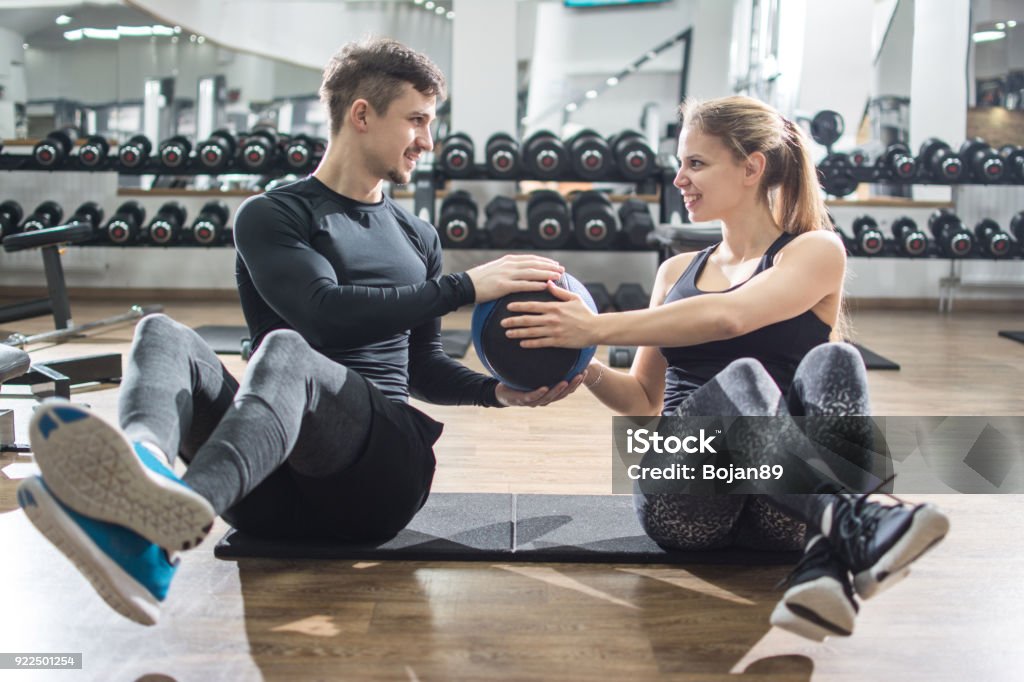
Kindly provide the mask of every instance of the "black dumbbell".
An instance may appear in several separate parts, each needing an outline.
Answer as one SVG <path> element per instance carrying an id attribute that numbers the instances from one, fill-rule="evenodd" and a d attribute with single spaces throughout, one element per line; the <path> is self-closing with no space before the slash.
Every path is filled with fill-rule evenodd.
<path id="1" fill-rule="evenodd" d="M 972 251 L 974 239 L 972 235 L 964 226 L 960 218 L 947 209 L 937 209 L 929 218 L 929 228 L 945 256 L 957 258 L 967 256 Z"/>
<path id="2" fill-rule="evenodd" d="M 591 296 L 599 313 L 609 312 L 614 310 L 614 304 L 611 295 L 606 286 L 602 283 L 597 283 L 591 282 L 589 283 L 584 283 L 585 288 L 587 289 Z"/>
<path id="3" fill-rule="evenodd" d="M 569 153 L 571 166 L 575 176 L 587 180 L 599 180 L 605 178 L 613 164 L 612 152 L 606 140 L 591 129 L 583 129 L 564 143 Z"/>
<path id="4" fill-rule="evenodd" d="M 444 199 L 441 204 L 437 227 L 441 242 L 445 247 L 460 248 L 466 248 L 474 246 L 479 236 L 478 217 L 478 207 L 470 194 L 464 190 L 456 190 L 450 192 Z"/>
<path id="5" fill-rule="evenodd" d="M 226 227 L 230 212 L 226 203 L 220 200 L 213 200 L 204 204 L 196 218 L 190 226 L 184 227 L 181 237 L 183 241 L 209 246 L 223 241 L 226 236 Z"/>
<path id="6" fill-rule="evenodd" d="M 224 171 L 230 164 L 235 155 L 237 146 L 234 136 L 229 131 L 221 129 L 213 132 L 208 139 L 197 145 L 197 159 L 200 165 L 208 172 L 217 173 Z"/>
<path id="7" fill-rule="evenodd" d="M 846 196 L 854 192 L 859 184 L 853 173 L 853 166 L 848 156 L 842 153 L 834 153 L 829 155 L 817 166 L 823 188 L 828 194 L 838 197 Z"/>
<path id="8" fill-rule="evenodd" d="M 445 137 L 442 143 L 442 150 L 440 155 L 439 164 L 442 171 L 447 177 L 456 178 L 462 178 L 470 176 L 473 172 L 475 159 L 475 146 L 471 137 L 464 133 L 456 132 Z"/>
<path id="9" fill-rule="evenodd" d="M 884 238 L 878 227 L 877 221 L 869 215 L 863 215 L 856 218 L 852 224 L 856 252 L 865 256 L 873 256 L 879 254 L 884 246 Z"/>
<path id="10" fill-rule="evenodd" d="M 89 201 L 81 204 L 72 215 L 70 219 L 71 223 L 77 223 L 89 225 L 92 229 L 94 238 L 100 236 L 104 214 L 104 210 L 95 202 Z"/>
<path id="11" fill-rule="evenodd" d="M 97 135 L 90 135 L 84 142 L 79 149 L 77 157 L 79 165 L 84 168 L 91 169 L 101 168 L 107 161 L 110 148 L 109 143 L 105 137 Z"/>
<path id="12" fill-rule="evenodd" d="M 52 169 L 61 166 L 72 150 L 74 143 L 74 131 L 63 129 L 50 132 L 45 139 L 36 144 L 33 149 L 33 156 L 39 167 Z"/>
<path id="13" fill-rule="evenodd" d="M 279 151 L 277 134 L 269 128 L 257 128 L 244 137 L 239 146 L 238 159 L 240 165 L 244 171 L 254 173 L 261 173 L 267 170 L 276 163 Z"/>
<path id="14" fill-rule="evenodd" d="M 961 158 L 951 150 L 948 144 L 936 138 L 928 138 L 922 144 L 918 158 L 919 163 L 926 171 L 934 181 L 947 182 L 959 182 L 965 174 L 964 164 Z"/>
<path id="15" fill-rule="evenodd" d="M 485 148 L 485 162 L 489 176 L 499 179 L 513 179 L 519 176 L 521 163 L 519 143 L 509 134 L 500 132 L 492 135 L 488 138 Z"/>
<path id="16" fill-rule="evenodd" d="M 994 258 L 1004 258 L 1010 256 L 1012 243 L 1008 234 L 1002 230 L 996 221 L 989 218 L 985 218 L 978 222 L 975 227 L 974 233 L 984 255 Z"/>
<path id="17" fill-rule="evenodd" d="M 861 148 L 856 148 L 847 155 L 851 164 L 857 167 L 864 167 L 869 165 L 871 158 L 870 154 L 865 150 Z"/>
<path id="18" fill-rule="evenodd" d="M 318 164 L 325 154 L 328 146 L 328 142 L 327 139 L 319 137 L 313 137 L 311 140 L 313 147 L 313 160 L 314 164 Z"/>
<path id="19" fill-rule="evenodd" d="M 550 131 L 543 130 L 535 133 L 526 140 L 523 149 L 523 159 L 525 167 L 532 178 L 541 179 L 556 179 L 562 176 L 570 165 L 568 153 L 562 141 Z"/>
<path id="20" fill-rule="evenodd" d="M 1020 183 L 1024 183 L 1024 147 L 1012 145 L 1006 145 L 1000 149 L 1000 156 L 1002 157 L 1005 167 L 1004 180 L 1009 182 Z"/>
<path id="21" fill-rule="evenodd" d="M 628 199 L 620 205 L 618 213 L 620 219 L 623 238 L 626 245 L 635 248 L 649 248 L 648 240 L 654 229 L 654 222 L 646 202 L 638 199 Z"/>
<path id="22" fill-rule="evenodd" d="M 919 257 L 925 254 L 928 244 L 927 236 L 918 227 L 915 221 L 907 216 L 902 216 L 893 221 L 891 228 L 899 251 L 909 257 Z"/>
<path id="23" fill-rule="evenodd" d="M 632 366 L 637 351 L 637 347 L 625 346 L 609 346 L 608 362 L 611 367 L 622 368 L 627 368 Z"/>
<path id="24" fill-rule="evenodd" d="M 964 142 L 960 147 L 959 154 L 964 163 L 971 178 L 978 182 L 988 183 L 1002 181 L 1005 169 L 1003 160 L 997 152 L 988 145 L 986 141 L 981 138 L 976 137 Z"/>
<path id="25" fill-rule="evenodd" d="M 844 120 L 840 114 L 831 110 L 824 110 L 817 113 L 812 119 L 810 128 L 812 138 L 819 144 L 829 147 L 837 141 L 842 135 L 845 129 Z"/>
<path id="26" fill-rule="evenodd" d="M 902 143 L 895 143 L 888 146 L 883 155 L 879 158 L 878 165 L 888 176 L 901 180 L 909 180 L 914 178 L 917 170 L 917 163 L 906 144 Z"/>
<path id="27" fill-rule="evenodd" d="M 118 207 L 105 228 L 106 237 L 109 242 L 120 245 L 134 243 L 138 238 L 146 213 L 145 209 L 136 201 L 126 201 Z"/>
<path id="28" fill-rule="evenodd" d="M 1013 216 L 1010 223 L 1010 229 L 1017 242 L 1019 247 L 1024 248 L 1024 211 L 1020 211 Z"/>
<path id="29" fill-rule="evenodd" d="M 139 168 L 146 164 L 152 149 L 152 144 L 146 136 L 142 135 L 135 135 L 119 147 L 118 156 L 120 164 L 124 169 L 134 170 Z"/>
<path id="30" fill-rule="evenodd" d="M 296 172 L 305 172 L 312 169 L 313 165 L 313 144 L 308 136 L 300 134 L 290 138 L 284 145 L 283 155 L 285 166 L 290 170 Z"/>
<path id="31" fill-rule="evenodd" d="M 181 170 L 187 168 L 190 162 L 190 155 L 192 150 L 192 146 L 188 139 L 180 135 L 169 138 L 161 143 L 158 148 L 157 157 L 161 166 L 165 169 L 172 171 Z"/>
<path id="32" fill-rule="evenodd" d="M 496 196 L 488 202 L 485 208 L 486 219 L 484 229 L 489 239 L 490 245 L 497 248 L 505 248 L 510 247 L 519 240 L 521 233 L 519 226 L 519 214 L 517 202 L 513 198 L 502 196 Z"/>
<path id="33" fill-rule="evenodd" d="M 613 296 L 613 300 L 616 308 L 620 311 L 636 310 L 645 308 L 649 306 L 650 297 L 640 284 L 636 283 L 622 283 L 616 290 Z"/>
<path id="34" fill-rule="evenodd" d="M 565 247 L 572 239 L 572 231 L 569 207 L 566 201 L 558 192 L 550 190 L 539 190 L 530 194 L 527 205 L 527 223 L 529 240 L 538 249 L 556 249 Z"/>
<path id="35" fill-rule="evenodd" d="M 141 237 L 154 244 L 163 245 L 173 244 L 179 240 L 187 216 L 186 209 L 179 201 L 170 201 L 163 204 L 143 231 Z"/>
<path id="36" fill-rule="evenodd" d="M 608 141 L 618 171 L 626 179 L 632 181 L 642 180 L 649 176 L 655 169 L 655 156 L 645 138 L 638 132 L 631 130 L 624 130 L 611 136 Z"/>
<path id="37" fill-rule="evenodd" d="M 45 229 L 59 225 L 63 217 L 64 213 L 62 207 L 54 201 L 45 201 L 38 205 L 31 215 L 27 217 L 21 227 L 21 231 L 24 232 Z"/>
<path id="38" fill-rule="evenodd" d="M 12 200 L 5 200 L 0 205 L 0 239 L 20 231 L 20 226 L 23 216 L 23 210 L 20 204 Z"/>
<path id="39" fill-rule="evenodd" d="M 612 203 L 605 193 L 591 190 L 577 193 L 571 202 L 573 228 L 577 242 L 586 249 L 608 249 L 618 240 L 620 227 L 616 213 Z"/>

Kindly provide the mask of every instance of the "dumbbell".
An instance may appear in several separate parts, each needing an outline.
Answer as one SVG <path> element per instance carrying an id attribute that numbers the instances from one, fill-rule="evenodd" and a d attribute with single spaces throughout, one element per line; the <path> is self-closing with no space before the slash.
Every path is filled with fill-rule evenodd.
<path id="1" fill-rule="evenodd" d="M 145 210 L 137 201 L 126 201 L 118 207 L 105 228 L 106 237 L 109 242 L 120 245 L 132 243 L 137 240 L 146 214 Z"/>
<path id="2" fill-rule="evenodd" d="M 197 145 L 197 158 L 199 163 L 205 170 L 215 173 L 222 172 L 228 167 L 235 156 L 237 145 L 234 137 L 229 131 L 221 129 L 213 132 L 208 139 Z"/>
<path id="3" fill-rule="evenodd" d="M 620 311 L 636 310 L 645 308 L 649 306 L 650 297 L 640 284 L 636 283 L 622 283 L 616 290 L 613 296 L 613 301 L 616 308 Z"/>
<path id="4" fill-rule="evenodd" d="M 179 240 L 187 215 L 184 205 L 177 201 L 169 201 L 160 206 L 153 218 L 140 235 L 140 237 L 154 244 L 163 245 L 171 244 Z"/>
<path id="5" fill-rule="evenodd" d="M 448 177 L 455 178 L 462 178 L 470 176 L 473 172 L 475 156 L 475 147 L 472 138 L 464 133 L 457 132 L 449 135 L 443 140 L 439 164 L 443 173 Z"/>
<path id="6" fill-rule="evenodd" d="M 89 201 L 81 204 L 72 215 L 70 219 L 71 223 L 77 223 L 89 225 L 92 230 L 94 239 L 100 235 L 104 213 L 102 208 L 95 202 Z"/>
<path id="7" fill-rule="evenodd" d="M 261 173 L 267 170 L 276 163 L 278 154 L 278 136 L 274 131 L 268 128 L 257 128 L 244 137 L 239 146 L 238 161 L 244 171 L 254 173 Z"/>
<path id="8" fill-rule="evenodd" d="M 561 140 L 550 131 L 543 130 L 535 133 L 526 140 L 523 149 L 523 162 L 528 172 L 533 178 L 542 179 L 556 179 L 563 175 L 565 171 L 570 164 L 568 152 Z"/>
<path id="9" fill-rule="evenodd" d="M 644 201 L 637 199 L 628 199 L 620 205 L 618 213 L 625 242 L 628 246 L 639 248 L 647 248 L 649 237 L 654 230 L 654 222 L 647 205 Z"/>
<path id="10" fill-rule="evenodd" d="M 152 144 L 146 136 L 142 135 L 134 135 L 127 142 L 121 145 L 118 152 L 118 156 L 120 164 L 123 168 L 131 170 L 137 169 L 141 167 L 147 162 L 152 149 Z"/>
<path id="11" fill-rule="evenodd" d="M 470 194 L 464 190 L 456 190 L 449 193 L 442 202 L 437 227 L 440 239 L 444 246 L 456 248 L 467 248 L 474 245 L 479 235 L 478 221 L 478 207 Z"/>
<path id="12" fill-rule="evenodd" d="M 952 151 L 948 144 L 936 138 L 928 138 L 922 144 L 918 158 L 920 164 L 929 174 L 934 181 L 957 182 L 961 180 L 965 171 L 962 159 Z"/>
<path id="13" fill-rule="evenodd" d="M 79 149 L 77 157 L 79 165 L 84 168 L 91 169 L 95 169 L 104 165 L 107 160 L 110 148 L 109 143 L 105 137 L 97 135 L 90 135 L 84 142 Z"/>
<path id="14" fill-rule="evenodd" d="M 23 216 L 23 211 L 21 205 L 12 200 L 7 200 L 0 203 L 0 239 L 20 231 L 20 226 Z"/>
<path id="15" fill-rule="evenodd" d="M 283 156 L 286 167 L 290 170 L 296 172 L 304 172 L 310 170 L 313 165 L 313 144 L 308 136 L 300 134 L 289 139 L 284 145 Z"/>
<path id="16" fill-rule="evenodd" d="M 569 153 L 571 166 L 575 176 L 587 180 L 598 180 L 606 177 L 613 163 L 612 153 L 607 141 L 591 129 L 584 129 L 566 141 L 565 146 Z"/>
<path id="17" fill-rule="evenodd" d="M 853 166 L 848 156 L 842 153 L 834 153 L 828 155 L 818 166 L 822 187 L 828 194 L 838 197 L 846 196 L 854 192 L 859 184 L 853 173 Z"/>
<path id="18" fill-rule="evenodd" d="M 976 181 L 986 183 L 1002 181 L 1005 170 L 1004 161 L 997 152 L 989 146 L 984 139 L 976 137 L 964 142 L 960 147 L 959 155 L 966 166 L 969 175 Z"/>
<path id="19" fill-rule="evenodd" d="M 1010 225 L 1011 231 L 1020 247 L 1024 249 L 1024 211 L 1020 211 L 1012 217 Z"/>
<path id="20" fill-rule="evenodd" d="M 608 359 L 610 367 L 623 368 L 627 368 L 632 366 L 637 351 L 637 347 L 623 346 L 609 346 L 609 352 Z"/>
<path id="21" fill-rule="evenodd" d="M 624 130 L 608 138 L 608 144 L 611 150 L 618 171 L 626 179 L 632 181 L 642 180 L 649 176 L 655 168 L 655 156 L 645 138 L 638 132 L 631 130 Z"/>
<path id="22" fill-rule="evenodd" d="M 223 241 L 226 235 L 226 227 L 230 212 L 226 203 L 220 200 L 213 200 L 204 204 L 196 218 L 190 226 L 184 227 L 181 237 L 182 241 L 194 243 L 208 246 Z"/>
<path id="23" fill-rule="evenodd" d="M 1017 183 L 1024 183 L 1024 147 L 1012 145 L 1006 145 L 1000 149 L 1000 155 L 1003 160 L 1005 168 L 1004 179 L 1006 181 Z"/>
<path id="24" fill-rule="evenodd" d="M 984 218 L 975 225 L 974 233 L 984 254 L 993 258 L 1004 258 L 1010 256 L 1012 243 L 1008 234 L 1002 230 L 996 221 L 989 218 Z"/>
<path id="25" fill-rule="evenodd" d="M 50 132 L 45 139 L 36 144 L 33 149 L 33 156 L 37 164 L 43 168 L 56 168 L 63 164 L 73 148 L 73 131 L 65 129 Z"/>
<path id="26" fill-rule="evenodd" d="M 902 216 L 893 221 L 891 229 L 899 251 L 905 255 L 912 257 L 919 257 L 925 254 L 928 244 L 927 236 L 918 227 L 915 221 L 907 216 Z"/>
<path id="27" fill-rule="evenodd" d="M 521 163 L 519 143 L 509 134 L 500 132 L 492 135 L 488 138 L 485 148 L 485 162 L 489 176 L 498 179 L 513 179 L 519 176 Z"/>
<path id="28" fill-rule="evenodd" d="M 311 140 L 313 152 L 313 161 L 314 165 L 319 163 L 325 155 L 328 146 L 328 142 L 325 138 L 317 137 L 312 137 Z"/>
<path id="29" fill-rule="evenodd" d="M 530 194 L 527 205 L 527 218 L 528 236 L 532 244 L 538 249 L 557 249 L 566 246 L 572 237 L 572 232 L 569 207 L 566 201 L 558 192 L 550 190 L 538 190 Z"/>
<path id="30" fill-rule="evenodd" d="M 871 256 L 879 254 L 884 246 L 884 238 L 878 227 L 877 221 L 869 215 L 864 215 L 856 218 L 852 224 L 854 235 L 853 242 L 856 250 L 860 255 Z"/>
<path id="31" fill-rule="evenodd" d="M 877 162 L 877 166 L 893 177 L 900 180 L 909 180 L 914 178 L 917 170 L 917 163 L 906 144 L 902 143 L 895 143 L 888 146 L 886 150 Z"/>
<path id="32" fill-rule="evenodd" d="M 811 121 L 810 128 L 812 138 L 819 144 L 830 148 L 842 135 L 845 129 L 844 120 L 840 114 L 831 110 L 823 110 L 815 114 Z"/>
<path id="33" fill-rule="evenodd" d="M 972 251 L 974 239 L 972 235 L 964 226 L 961 220 L 957 216 L 947 209 L 937 209 L 929 218 L 929 228 L 944 254 L 950 257 L 964 257 Z"/>
<path id="34" fill-rule="evenodd" d="M 36 207 L 32 214 L 27 217 L 21 227 L 21 231 L 25 232 L 45 229 L 59 225 L 63 217 L 64 213 L 62 207 L 53 201 L 44 201 Z"/>
<path id="35" fill-rule="evenodd" d="M 863 167 L 868 165 L 870 161 L 870 154 L 865 150 L 861 148 L 856 148 L 847 155 L 851 164 L 857 167 Z"/>
<path id="36" fill-rule="evenodd" d="M 578 243 L 586 249 L 609 249 L 619 237 L 620 226 L 612 203 L 605 193 L 591 190 L 577 193 L 571 204 L 573 228 Z"/>
<path id="37" fill-rule="evenodd" d="M 164 169 L 173 171 L 184 169 L 189 165 L 192 146 L 188 139 L 183 136 L 174 136 L 164 141 L 159 145 L 157 156 L 160 164 Z"/>
<path id="38" fill-rule="evenodd" d="M 602 283 L 595 283 L 584 283 L 585 288 L 587 289 L 591 296 L 599 313 L 609 312 L 614 310 L 614 304 L 611 295 L 606 286 Z"/>
<path id="39" fill-rule="evenodd" d="M 488 202 L 485 208 L 486 219 L 484 229 L 489 238 L 490 245 L 497 248 L 506 248 L 511 246 L 520 238 L 519 221 L 519 214 L 517 202 L 513 198 L 502 196 L 496 196 Z"/>

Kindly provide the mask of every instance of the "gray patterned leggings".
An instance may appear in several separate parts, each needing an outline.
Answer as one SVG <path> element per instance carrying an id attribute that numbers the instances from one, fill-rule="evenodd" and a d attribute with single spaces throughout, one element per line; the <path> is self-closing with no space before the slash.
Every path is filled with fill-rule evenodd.
<path id="1" fill-rule="evenodd" d="M 816 432 L 803 434 L 791 420 L 783 420 L 779 429 L 729 429 L 730 452 L 736 465 L 773 464 L 813 440 L 857 468 L 867 468 L 863 448 L 855 445 L 871 438 L 866 420 L 851 420 L 843 417 L 870 414 L 865 366 L 858 351 L 847 343 L 825 343 L 810 350 L 800 363 L 786 397 L 762 365 L 751 358 L 737 359 L 686 399 L 674 413 L 679 416 L 749 417 L 785 415 L 815 417 L 805 421 L 805 429 L 815 428 Z M 636 491 L 633 499 L 641 524 L 648 535 L 664 548 L 690 550 L 735 546 L 758 549 L 798 549 L 802 547 L 808 522 L 815 526 L 830 495 L 816 494 L 743 495 L 736 494 L 705 496 Z M 736 461 L 737 455 L 749 461 Z"/>

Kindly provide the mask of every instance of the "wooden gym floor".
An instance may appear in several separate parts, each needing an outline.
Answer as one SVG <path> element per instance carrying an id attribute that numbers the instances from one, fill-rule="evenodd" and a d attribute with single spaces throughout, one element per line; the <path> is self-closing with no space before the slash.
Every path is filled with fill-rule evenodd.
<path id="1" fill-rule="evenodd" d="M 862 607 L 854 637 L 815 644 L 769 628 L 768 617 L 779 596 L 773 585 L 789 571 L 786 567 L 433 563 L 216 560 L 211 550 L 226 528 L 220 521 L 203 546 L 186 554 L 157 627 L 143 628 L 121 618 L 101 601 L 69 563 L 34 530 L 17 507 L 14 491 L 32 459 L 3 455 L 0 469 L 0 652 L 83 652 L 83 671 L 0 673 L 1 679 L 180 680 L 528 680 L 660 679 L 683 680 L 1019 680 L 1024 664 L 1024 496 L 931 495 L 951 516 L 952 530 L 946 541 L 915 565 L 911 578 Z M 1020 314 L 864 311 L 853 316 L 859 342 L 903 364 L 902 371 L 869 373 L 876 415 L 1024 415 L 1024 345 L 996 337 L 999 329 L 1024 329 Z M 610 493 L 609 414 L 583 389 L 564 402 L 539 410 L 426 407 L 448 426 L 439 443 L 435 491 Z M 37 359 L 129 350 L 130 326 L 32 353 Z M 242 323 L 239 309 L 232 303 L 167 304 L 167 313 L 190 325 Z M 117 387 L 102 387 L 73 396 L 114 417 Z M 124 311 L 124 304 L 74 302 L 76 321 L 83 322 Z M 47 330 L 46 318 L 9 325 L 23 332 Z M 451 329 L 469 326 L 466 312 L 445 319 Z M 7 398 L 18 407 L 23 427 L 31 400 Z M 238 376 L 245 370 L 237 355 L 224 360 Z M 466 364 L 480 368 L 471 351 Z"/>

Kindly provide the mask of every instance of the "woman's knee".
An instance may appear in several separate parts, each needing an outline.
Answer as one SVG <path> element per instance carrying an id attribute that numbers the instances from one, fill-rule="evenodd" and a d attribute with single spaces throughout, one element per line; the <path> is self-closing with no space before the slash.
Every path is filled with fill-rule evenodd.
<path id="1" fill-rule="evenodd" d="M 854 373 L 861 373 L 865 371 L 863 359 L 859 351 L 851 344 L 845 342 L 822 343 L 811 349 L 805 356 L 798 367 L 797 372 L 813 367 L 823 367 L 840 369 Z"/>
<path id="2" fill-rule="evenodd" d="M 718 374 L 719 382 L 739 409 L 741 414 L 751 416 L 775 414 L 781 402 L 781 393 L 776 383 L 763 365 L 753 358 L 740 358 L 732 362 Z"/>

